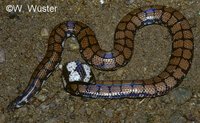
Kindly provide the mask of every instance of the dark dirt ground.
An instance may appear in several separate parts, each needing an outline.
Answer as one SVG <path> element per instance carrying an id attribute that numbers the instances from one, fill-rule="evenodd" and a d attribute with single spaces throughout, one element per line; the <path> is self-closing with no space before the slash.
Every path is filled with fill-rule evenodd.
<path id="1" fill-rule="evenodd" d="M 131 122 L 136 123 L 196 123 L 200 122 L 200 45 L 199 41 L 200 37 L 200 0 L 125 0 L 104 0 L 104 4 L 100 4 L 100 0 L 66 0 L 46 0 L 45 2 L 39 1 L 12 1 L 6 2 L 0 1 L 0 93 L 0 123 L 5 123 L 9 122 L 14 123 L 28 122 L 49 123 L 60 123 L 64 122 L 77 123 L 99 123 L 118 122 L 127 123 Z M 113 38 L 115 27 L 122 17 L 132 10 L 138 7 L 156 4 L 170 6 L 182 12 L 188 19 L 194 34 L 194 40 L 195 46 L 193 64 L 188 74 L 180 86 L 174 89 L 168 94 L 161 97 L 149 99 L 118 99 L 114 100 L 96 99 L 86 99 L 72 96 L 65 92 L 63 88 L 60 69 L 56 70 L 52 76 L 48 80 L 41 91 L 30 104 L 23 107 L 13 112 L 7 112 L 6 107 L 9 103 L 12 100 L 23 91 L 27 84 L 34 69 L 44 56 L 47 44 L 48 35 L 55 25 L 67 20 L 76 20 L 81 21 L 89 25 L 95 32 L 102 48 L 107 50 L 112 49 L 113 43 Z M 128 65 L 114 72 L 109 72 L 94 70 L 95 74 L 98 79 L 135 79 L 148 78 L 156 75 L 164 69 L 170 56 L 171 48 L 170 36 L 166 28 L 158 26 L 149 26 L 140 30 L 135 37 L 135 45 L 134 56 Z M 57 6 L 57 11 L 53 13 L 48 12 L 44 13 L 40 13 L 28 12 L 25 8 L 24 12 L 10 13 L 6 11 L 6 5 L 23 5 L 26 9 L 26 5 L 42 5 Z M 66 43 L 62 63 L 77 59 L 81 59 L 78 49 L 78 45 L 74 43 L 72 39 L 68 39 L 70 43 Z"/>

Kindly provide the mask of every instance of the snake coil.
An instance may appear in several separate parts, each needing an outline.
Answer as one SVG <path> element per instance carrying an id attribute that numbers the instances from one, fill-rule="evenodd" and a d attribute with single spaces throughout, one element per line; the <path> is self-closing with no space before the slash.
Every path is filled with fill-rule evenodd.
<path id="1" fill-rule="evenodd" d="M 137 30 L 145 26 L 154 24 L 161 25 L 167 28 L 171 35 L 172 39 L 172 49 L 171 56 L 167 65 L 163 72 L 149 79 L 139 80 L 103 80 L 101 81 L 94 78 L 93 74 L 88 66 L 77 61 L 68 63 L 64 68 L 65 74 L 64 72 L 65 87 L 68 92 L 74 95 L 93 98 L 135 98 L 154 97 L 164 95 L 179 84 L 189 71 L 192 62 L 193 52 L 193 36 L 192 31 L 187 19 L 178 11 L 170 7 L 155 5 L 157 6 L 151 6 L 135 9 L 121 19 L 116 28 L 114 36 L 114 48 L 109 52 L 101 49 L 94 33 L 91 28 L 79 21 L 68 21 L 61 23 L 54 28 L 51 33 L 48 42 L 48 48 L 44 58 L 39 64 L 33 73 L 27 87 L 22 94 L 9 104 L 8 108 L 11 109 L 19 108 L 28 102 L 34 95 L 40 91 L 43 84 L 48 78 L 61 61 L 61 55 L 63 50 L 64 42 L 66 39 L 72 36 L 77 38 L 79 45 L 82 58 L 90 65 L 98 69 L 105 70 L 116 70 L 117 68 L 125 66 L 130 60 L 134 46 L 134 37 Z"/>

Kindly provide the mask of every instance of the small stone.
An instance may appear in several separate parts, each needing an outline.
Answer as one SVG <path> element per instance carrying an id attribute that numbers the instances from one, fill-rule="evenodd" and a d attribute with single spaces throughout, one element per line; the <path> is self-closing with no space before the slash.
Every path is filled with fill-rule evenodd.
<path id="1" fill-rule="evenodd" d="M 19 17 L 16 12 L 9 12 L 9 18 L 12 19 L 16 19 L 14 18 L 19 19 Z"/>
<path id="2" fill-rule="evenodd" d="M 106 73 L 101 72 L 96 76 L 100 79 L 98 80 L 102 80 L 107 77 L 105 74 Z"/>
<path id="3" fill-rule="evenodd" d="M 154 0 L 146 0 L 146 2 L 154 2 Z"/>
<path id="4" fill-rule="evenodd" d="M 60 99 L 64 99 L 66 96 L 66 92 L 64 91 L 62 91 L 58 94 Z"/>
<path id="5" fill-rule="evenodd" d="M 53 102 L 48 105 L 50 109 L 54 109 L 58 108 L 58 105 L 60 104 Z"/>
<path id="6" fill-rule="evenodd" d="M 117 71 L 117 76 L 121 76 L 126 72 L 124 70 L 120 69 Z"/>
<path id="7" fill-rule="evenodd" d="M 0 49 L 0 63 L 6 62 L 5 61 L 5 51 L 2 49 Z"/>
<path id="8" fill-rule="evenodd" d="M 187 121 L 189 121 L 195 123 L 197 120 L 194 114 L 193 113 L 189 113 L 191 114 L 187 115 Z"/>
<path id="9" fill-rule="evenodd" d="M 172 100 L 171 101 L 170 96 L 167 95 L 165 96 L 160 97 L 160 98 L 163 103 L 170 104 Z"/>
<path id="10" fill-rule="evenodd" d="M 74 111 L 74 107 L 72 105 L 69 110 L 71 111 L 69 112 L 73 112 Z"/>
<path id="11" fill-rule="evenodd" d="M 174 113 L 173 113 L 170 119 L 170 123 L 185 123 L 187 121 L 180 113 L 176 112 Z"/>
<path id="12" fill-rule="evenodd" d="M 107 109 L 106 111 L 105 109 L 105 114 L 109 117 L 113 117 L 113 110 L 111 109 Z"/>
<path id="13" fill-rule="evenodd" d="M 138 113 L 140 112 L 136 113 L 132 116 L 127 116 L 125 119 L 125 121 L 129 123 L 134 121 L 136 123 L 148 123 L 148 114 L 144 113 Z"/>
<path id="14" fill-rule="evenodd" d="M 62 70 L 63 66 L 62 64 L 59 64 L 58 68 L 61 70 Z"/>
<path id="15" fill-rule="evenodd" d="M 73 112 L 69 114 L 70 119 L 75 119 L 76 118 L 76 114 Z"/>
<path id="16" fill-rule="evenodd" d="M 118 69 L 120 70 L 117 70 L 117 74 L 116 72 L 117 76 L 113 76 L 113 79 L 120 79 L 116 77 L 121 77 L 119 78 L 123 80 L 127 78 L 126 77 L 127 73 L 126 75 L 127 71 L 122 69 Z"/>
<path id="17" fill-rule="evenodd" d="M 44 57 L 44 54 L 42 53 L 38 53 L 37 55 L 37 59 L 40 63 Z"/>
<path id="18" fill-rule="evenodd" d="M 74 51 L 75 50 L 79 49 L 79 46 L 75 43 L 69 43 L 69 46 L 70 50 Z"/>
<path id="19" fill-rule="evenodd" d="M 49 33 L 47 29 L 46 28 L 42 28 L 41 31 L 41 35 L 42 37 L 46 37 L 49 36 Z"/>
<path id="20" fill-rule="evenodd" d="M 67 39 L 67 44 L 65 45 L 69 51 L 73 51 L 79 49 L 79 45 L 77 39 L 75 37 L 71 37 L 71 38 Z M 66 45 L 67 45 L 67 46 Z"/>
<path id="21" fill-rule="evenodd" d="M 28 121 L 29 123 L 33 122 L 32 123 L 34 122 L 34 119 L 33 118 L 29 118 Z"/>
<path id="22" fill-rule="evenodd" d="M 60 122 L 59 118 L 60 119 L 59 117 L 55 118 L 52 118 L 45 122 L 46 123 L 56 123 Z"/>
<path id="23" fill-rule="evenodd" d="M 4 119 L 6 118 L 4 114 L 1 114 L 0 117 L 0 123 L 5 123 L 6 120 Z"/>
<path id="24" fill-rule="evenodd" d="M 128 5 L 133 3 L 134 2 L 136 1 L 134 0 L 127 0 L 124 2 Z"/>
<path id="25" fill-rule="evenodd" d="M 179 89 L 174 90 L 172 94 L 174 96 L 172 97 L 174 101 L 178 104 L 183 104 L 187 101 L 192 97 L 192 92 L 190 90 L 182 88 L 177 88 Z"/>
<path id="26" fill-rule="evenodd" d="M 22 107 L 17 110 L 18 112 L 18 114 L 22 114 L 25 115 L 28 111 L 27 107 Z"/>
<path id="27" fill-rule="evenodd" d="M 92 111 L 90 108 L 86 108 L 86 113 L 89 115 L 91 115 Z"/>
<path id="28" fill-rule="evenodd" d="M 49 110 L 49 105 L 42 105 L 44 104 L 40 105 L 40 108 L 43 110 Z"/>
<path id="29" fill-rule="evenodd" d="M 46 100 L 47 96 L 43 95 L 38 95 L 37 99 L 41 101 L 42 102 L 44 102 Z"/>

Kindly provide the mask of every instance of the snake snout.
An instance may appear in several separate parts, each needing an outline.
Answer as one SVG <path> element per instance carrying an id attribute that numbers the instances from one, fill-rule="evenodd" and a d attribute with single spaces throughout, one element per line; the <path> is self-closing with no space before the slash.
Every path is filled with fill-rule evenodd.
<path id="1" fill-rule="evenodd" d="M 10 113 L 10 111 L 14 111 L 15 109 L 19 108 L 25 104 L 23 101 L 22 104 L 20 100 L 19 102 L 19 97 L 17 97 L 14 101 L 10 102 L 8 106 L 7 105 L 7 109 Z"/>

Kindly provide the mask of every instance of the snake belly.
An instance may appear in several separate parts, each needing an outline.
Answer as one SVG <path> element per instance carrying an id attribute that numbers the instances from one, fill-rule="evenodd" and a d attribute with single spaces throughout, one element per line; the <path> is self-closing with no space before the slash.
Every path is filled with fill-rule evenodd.
<path id="1" fill-rule="evenodd" d="M 135 9 L 121 19 L 116 28 L 114 36 L 114 48 L 110 51 L 106 51 L 101 49 L 94 33 L 90 27 L 83 23 L 78 21 L 66 21 L 56 26 L 51 33 L 48 42 L 48 48 L 44 57 L 33 73 L 27 87 L 22 94 L 9 104 L 8 108 L 10 109 L 19 108 L 28 102 L 34 95 L 40 91 L 43 84 L 48 78 L 54 70 L 61 60 L 61 56 L 65 40 L 70 37 L 76 37 L 79 44 L 80 52 L 86 63 L 100 70 L 115 70 L 126 65 L 130 60 L 132 56 L 134 45 L 134 37 L 137 30 L 148 25 L 157 24 L 166 27 L 171 35 L 172 41 L 172 50 L 170 59 L 165 69 L 160 74 L 149 79 L 139 80 L 96 80 L 92 82 L 84 84 L 84 82 L 67 83 L 66 90 L 71 94 L 79 96 L 94 98 L 135 98 L 154 97 L 163 95 L 173 88 L 180 84 L 180 83 L 189 71 L 192 62 L 193 52 L 193 36 L 191 28 L 186 18 L 178 11 L 170 7 L 157 5 L 155 6 L 151 6 Z"/>

